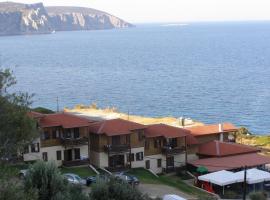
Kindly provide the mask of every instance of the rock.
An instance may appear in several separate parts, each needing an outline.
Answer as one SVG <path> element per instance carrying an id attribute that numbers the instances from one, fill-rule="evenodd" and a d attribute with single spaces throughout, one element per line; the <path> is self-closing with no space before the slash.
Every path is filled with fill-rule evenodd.
<path id="1" fill-rule="evenodd" d="M 114 16 L 104 12 L 89 8 L 75 7 L 44 7 L 42 3 L 32 4 L 23 4 L 8 2 L 2 2 L 0 5 L 0 35 L 9 35 L 32 34 L 38 34 L 51 33 L 54 31 L 61 31 L 84 30 L 93 30 L 104 29 L 123 28 L 131 27 L 134 26 Z"/>

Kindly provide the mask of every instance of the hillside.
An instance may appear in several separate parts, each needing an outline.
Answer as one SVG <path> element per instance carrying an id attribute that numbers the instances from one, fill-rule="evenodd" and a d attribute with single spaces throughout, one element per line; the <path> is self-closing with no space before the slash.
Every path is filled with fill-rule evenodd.
<path id="1" fill-rule="evenodd" d="M 89 8 L 75 7 L 44 7 L 42 3 L 32 4 L 24 4 L 9 2 L 0 2 L 0 35 L 10 35 L 33 34 L 38 34 L 51 33 L 55 31 L 91 30 L 109 29 L 118 28 L 125 28 L 132 27 L 132 25 L 114 16 L 104 12 Z"/>

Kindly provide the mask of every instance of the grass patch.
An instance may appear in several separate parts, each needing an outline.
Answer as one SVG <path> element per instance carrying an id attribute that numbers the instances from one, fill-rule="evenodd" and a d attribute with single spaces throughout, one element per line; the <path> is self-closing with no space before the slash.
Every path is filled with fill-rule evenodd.
<path id="1" fill-rule="evenodd" d="M 201 196 L 210 196 L 210 195 L 200 190 L 193 187 L 192 187 L 184 182 L 179 177 L 175 176 L 171 176 L 169 177 L 162 175 L 158 177 L 154 176 L 153 174 L 142 168 L 138 168 L 136 169 L 132 169 L 127 173 L 136 176 L 140 181 L 140 182 L 148 184 L 161 184 L 177 188 L 178 189 L 181 191 L 190 195 Z"/>
<path id="2" fill-rule="evenodd" d="M 269 144 L 270 144 L 270 137 L 268 136 L 257 136 L 256 139 L 256 145 L 260 145 L 263 146 Z"/>
<path id="3" fill-rule="evenodd" d="M 95 176 L 96 174 L 93 170 L 88 167 L 84 166 L 85 167 L 69 167 L 71 168 L 61 167 L 60 169 L 62 173 L 73 173 L 78 175 L 83 178 L 91 176 Z"/>

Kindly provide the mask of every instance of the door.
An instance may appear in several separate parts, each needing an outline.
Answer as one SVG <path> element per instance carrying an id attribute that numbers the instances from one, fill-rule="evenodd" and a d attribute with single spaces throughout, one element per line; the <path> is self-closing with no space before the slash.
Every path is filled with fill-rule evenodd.
<path id="1" fill-rule="evenodd" d="M 80 160 L 81 156 L 80 158 L 80 148 L 75 148 L 74 150 L 75 156 L 75 160 Z"/>
<path id="2" fill-rule="evenodd" d="M 167 167 L 170 168 L 174 168 L 174 158 L 172 155 L 171 157 L 167 157 Z"/>
<path id="3" fill-rule="evenodd" d="M 150 160 L 147 160 L 145 161 L 146 169 L 150 169 Z"/>
<path id="4" fill-rule="evenodd" d="M 44 161 L 48 161 L 48 153 L 47 152 L 43 152 L 42 155 L 42 157 Z"/>
<path id="5" fill-rule="evenodd" d="M 64 161 L 71 161 L 72 159 L 72 149 L 67 149 L 69 150 L 64 150 Z"/>
<path id="6" fill-rule="evenodd" d="M 110 156 L 109 159 L 109 167 L 114 168 L 119 168 L 124 167 L 124 155 L 112 155 L 114 156 Z"/>

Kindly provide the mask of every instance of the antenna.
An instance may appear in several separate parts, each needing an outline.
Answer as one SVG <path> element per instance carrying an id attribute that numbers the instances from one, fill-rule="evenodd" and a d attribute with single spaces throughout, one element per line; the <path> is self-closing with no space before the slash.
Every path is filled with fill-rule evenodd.
<path id="1" fill-rule="evenodd" d="M 58 95 L 56 100 L 57 102 L 57 112 L 59 112 L 59 100 Z"/>

